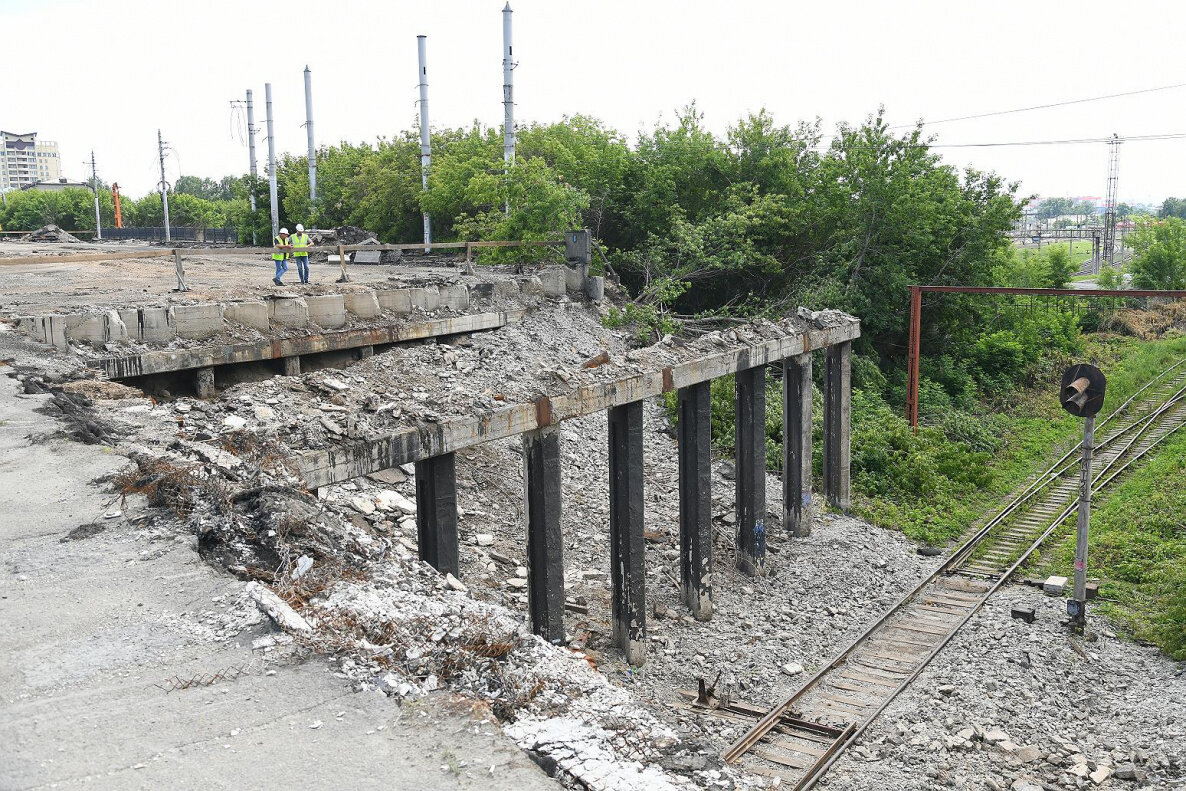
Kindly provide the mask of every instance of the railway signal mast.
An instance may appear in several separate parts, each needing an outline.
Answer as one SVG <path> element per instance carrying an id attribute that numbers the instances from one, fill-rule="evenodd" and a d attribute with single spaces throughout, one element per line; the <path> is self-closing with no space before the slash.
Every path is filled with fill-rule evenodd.
<path id="1" fill-rule="evenodd" d="M 1060 402 L 1063 408 L 1073 415 L 1085 418 L 1084 437 L 1082 444 L 1081 474 L 1077 521 L 1073 598 L 1067 604 L 1071 627 L 1082 634 L 1086 621 L 1086 561 L 1088 545 L 1089 514 L 1092 485 L 1091 465 L 1094 441 L 1094 419 L 1103 404 L 1107 379 L 1097 367 L 1087 364 L 1071 365 L 1064 373 L 1060 393 Z"/>

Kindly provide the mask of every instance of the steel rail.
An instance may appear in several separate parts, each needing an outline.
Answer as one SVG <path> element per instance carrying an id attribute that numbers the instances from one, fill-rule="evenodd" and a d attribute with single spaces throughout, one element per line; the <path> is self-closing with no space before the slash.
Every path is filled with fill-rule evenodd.
<path id="1" fill-rule="evenodd" d="M 721 754 L 725 762 L 732 763 L 758 743 L 804 695 L 813 690 L 825 676 L 841 665 L 894 615 L 912 603 L 926 587 L 965 561 L 968 554 L 985 540 L 991 530 L 1070 467 L 1053 474 L 1079 447 L 1070 450 L 987 524 L 967 540 L 949 557 L 836 654 L 830 661 L 802 684 L 789 698 L 770 710 L 747 732 Z M 813 765 L 794 787 L 795 791 L 805 791 L 813 786 L 843 753 L 905 688 L 909 686 L 980 608 L 1077 508 L 1076 502 L 1065 508 L 1030 546 L 974 602 L 970 602 L 968 611 L 917 665 L 857 727 L 848 727 L 826 755 Z M 1143 435 L 1184 398 L 1185 386 L 1148 413 L 1111 434 L 1106 442 L 1111 444 L 1134 429 L 1138 432 L 1095 477 L 1097 483 L 1118 460 L 1126 455 Z M 1093 488 L 1093 496 L 1134 463 L 1186 424 L 1185 414 L 1176 425 L 1128 460 L 1102 483 Z M 1184 359 L 1164 370 L 1132 395 L 1102 422 L 1107 422 L 1123 412 L 1139 395 L 1186 362 Z"/>
<path id="2" fill-rule="evenodd" d="M 823 763 L 809 770 L 807 775 L 794 787 L 794 791 L 806 791 L 814 786 L 845 751 L 904 689 L 911 684 L 933 659 L 980 609 L 997 590 L 1005 584 L 1012 575 L 1077 509 L 1077 502 L 1068 506 L 1053 522 L 977 601 L 964 618 L 960 620 L 909 676 L 887 697 L 877 709 L 864 720 Z M 1129 460 L 1107 480 L 1097 486 L 1093 484 L 1092 493 L 1093 497 L 1120 474 L 1162 442 L 1186 425 L 1186 415 L 1175 426 Z M 872 630 L 861 637 L 868 636 Z"/>

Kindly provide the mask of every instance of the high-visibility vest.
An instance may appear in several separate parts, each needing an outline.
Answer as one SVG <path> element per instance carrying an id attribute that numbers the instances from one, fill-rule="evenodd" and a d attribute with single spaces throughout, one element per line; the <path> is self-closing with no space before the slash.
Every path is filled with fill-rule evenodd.
<path id="1" fill-rule="evenodd" d="M 290 237 L 290 243 L 294 246 L 293 257 L 308 257 L 308 252 L 303 249 L 309 246 L 310 242 L 310 237 L 303 232 L 299 232 Z"/>
<path id="2" fill-rule="evenodd" d="M 278 249 L 273 251 L 273 260 L 278 261 L 285 260 L 287 256 L 288 251 L 280 250 Z M 282 240 L 280 236 L 276 236 L 274 239 L 274 247 L 279 248 L 281 245 L 288 244 Z"/>

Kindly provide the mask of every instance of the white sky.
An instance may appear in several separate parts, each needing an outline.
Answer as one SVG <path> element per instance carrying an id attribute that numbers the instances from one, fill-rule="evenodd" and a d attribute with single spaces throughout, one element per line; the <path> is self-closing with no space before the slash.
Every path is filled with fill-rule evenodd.
<path id="1" fill-rule="evenodd" d="M 858 122 L 883 103 L 892 123 L 945 118 L 1186 82 L 1180 51 L 1186 3 L 1133 0 L 1128 3 L 936 0 L 797 2 L 622 0 L 514 0 L 517 120 L 550 121 L 577 112 L 595 115 L 630 135 L 695 98 L 712 129 L 722 131 L 745 112 L 767 107 L 781 123 L 821 117 L 828 131 L 840 120 Z M 265 162 L 263 83 L 273 82 L 278 150 L 302 153 L 305 147 L 302 69 L 312 68 L 317 144 L 370 141 L 414 125 L 417 94 L 415 35 L 427 34 L 431 119 L 434 127 L 501 123 L 501 10 L 505 0 L 338 0 L 334 2 L 242 0 L 0 0 L 0 29 L 6 75 L 0 82 L 0 128 L 60 142 L 64 175 L 79 179 L 93 147 L 101 176 L 135 197 L 155 187 L 157 126 L 175 152 L 167 161 L 168 179 L 182 174 L 217 177 L 247 171 L 246 142 L 231 133 L 231 101 L 255 89 L 258 156 Z M 1186 88 L 1063 108 L 936 126 L 941 143 L 970 143 L 1186 132 Z M 1021 183 L 1023 193 L 1100 196 L 1105 192 L 1106 145 L 943 150 L 948 161 L 990 169 Z M 1185 140 L 1125 144 L 1121 152 L 1120 200 L 1157 201 L 1168 195 L 1186 195 Z"/>

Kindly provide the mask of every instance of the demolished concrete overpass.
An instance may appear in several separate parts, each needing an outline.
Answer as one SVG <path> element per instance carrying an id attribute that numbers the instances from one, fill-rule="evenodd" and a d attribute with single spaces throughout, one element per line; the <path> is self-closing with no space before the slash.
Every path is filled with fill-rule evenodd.
<path id="1" fill-rule="evenodd" d="M 840 313 L 804 314 L 804 319 L 764 324 L 761 341 L 739 343 L 712 354 L 686 354 L 680 363 L 645 369 L 633 376 L 580 385 L 571 390 L 472 415 L 420 423 L 376 437 L 334 443 L 330 448 L 300 453 L 296 463 L 307 486 L 320 487 L 408 463 L 416 464 L 419 556 L 443 573 L 458 575 L 455 451 L 490 441 L 523 436 L 530 597 L 533 630 L 550 640 L 563 638 L 563 566 L 560 550 L 560 465 L 556 462 L 561 422 L 605 409 L 609 415 L 613 639 L 634 665 L 645 661 L 641 407 L 643 400 L 675 390 L 680 400 L 680 526 L 684 597 L 698 619 L 711 617 L 711 530 L 708 511 L 696 504 L 709 470 L 708 386 L 712 379 L 737 374 L 737 565 L 749 574 L 763 574 L 765 558 L 765 366 L 780 363 L 784 369 L 784 525 L 791 531 L 801 530 L 811 496 L 811 352 L 822 349 L 826 355 L 824 429 L 824 493 L 832 506 L 845 511 L 849 505 L 850 372 L 851 343 L 860 333 L 858 320 Z"/>

